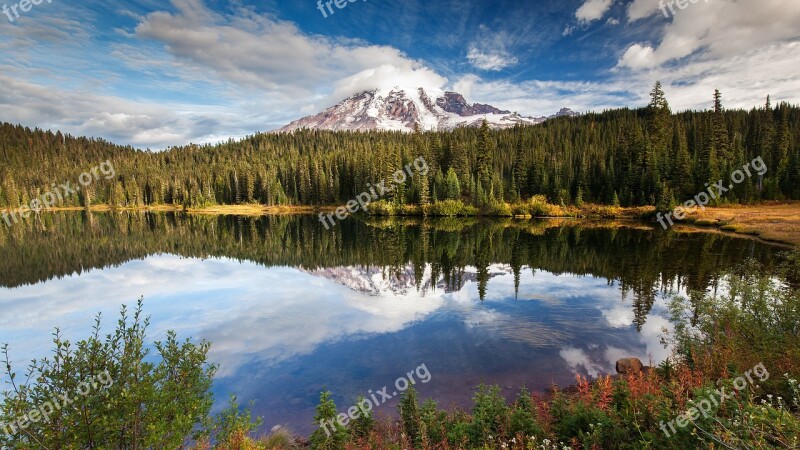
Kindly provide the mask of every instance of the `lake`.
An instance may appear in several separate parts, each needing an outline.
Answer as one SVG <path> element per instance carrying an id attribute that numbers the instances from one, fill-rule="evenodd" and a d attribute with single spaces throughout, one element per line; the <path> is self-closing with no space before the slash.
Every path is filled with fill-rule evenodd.
<path id="1" fill-rule="evenodd" d="M 416 386 L 422 398 L 434 398 L 442 406 L 467 406 L 478 383 L 499 384 L 509 398 L 523 385 L 534 391 L 573 384 L 576 374 L 593 375 L 613 373 L 615 360 L 631 356 L 658 363 L 668 355 L 659 338 L 669 326 L 667 303 L 672 294 L 717 289 L 721 273 L 752 257 L 769 268 L 778 263 L 781 248 L 717 233 L 669 233 L 636 223 L 614 226 L 603 222 L 457 219 L 428 220 L 351 218 L 326 231 L 315 216 L 242 217 L 189 215 L 170 213 L 107 213 L 67 212 L 46 215 L 10 229 L 0 228 L 0 342 L 8 343 L 19 373 L 26 362 L 49 354 L 54 326 L 72 341 L 89 336 L 95 315 L 101 312 L 105 331 L 115 326 L 121 304 L 132 306 L 143 296 L 146 315 L 151 315 L 150 342 L 164 338 L 167 330 L 175 330 L 180 337 L 211 340 L 210 362 L 220 365 L 214 388 L 218 411 L 234 392 L 242 403 L 254 402 L 254 413 L 265 417 L 265 430 L 281 423 L 302 434 L 312 432 L 314 409 L 324 386 L 331 390 L 341 413 L 357 398 L 388 387 L 388 394 L 395 392 L 395 380 L 424 364 L 430 374 L 429 381 Z M 396 397 L 376 409 L 378 414 L 394 414 Z"/>

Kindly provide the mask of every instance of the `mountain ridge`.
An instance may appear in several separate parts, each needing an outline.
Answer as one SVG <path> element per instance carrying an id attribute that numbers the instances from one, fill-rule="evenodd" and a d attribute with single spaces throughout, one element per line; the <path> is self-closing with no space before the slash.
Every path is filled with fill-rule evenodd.
<path id="1" fill-rule="evenodd" d="M 300 118 L 272 132 L 285 133 L 303 129 L 310 129 L 340 131 L 367 131 L 376 130 L 412 132 L 417 126 L 424 131 L 445 131 L 463 127 L 479 127 L 485 119 L 493 129 L 505 129 L 518 125 L 535 125 L 556 117 L 580 115 L 568 108 L 563 108 L 557 113 L 548 117 L 528 117 L 490 105 L 478 103 L 470 104 L 459 92 L 447 91 L 433 100 L 424 88 L 416 88 L 416 92 L 409 94 L 408 90 L 397 87 L 390 89 L 367 90 L 351 96 L 317 114 Z"/>

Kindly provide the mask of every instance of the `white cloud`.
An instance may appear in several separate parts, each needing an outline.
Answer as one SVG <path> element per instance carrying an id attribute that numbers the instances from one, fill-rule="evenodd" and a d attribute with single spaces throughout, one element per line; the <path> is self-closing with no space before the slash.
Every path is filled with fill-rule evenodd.
<path id="1" fill-rule="evenodd" d="M 506 80 L 488 81 L 474 75 L 466 75 L 454 82 L 454 90 L 458 91 L 471 101 L 485 103 L 493 103 L 522 114 L 536 116 L 553 114 L 564 106 L 578 111 L 601 110 L 605 108 L 624 106 L 641 100 L 638 94 L 631 94 L 631 85 L 624 81 L 590 82 L 548 81 L 536 80 L 513 82 Z M 645 82 L 641 90 L 644 95 L 648 87 Z"/>
<path id="2" fill-rule="evenodd" d="M 579 111 L 598 110 L 615 107 L 645 105 L 650 87 L 657 79 L 662 82 L 673 110 L 708 109 L 714 89 L 722 90 L 725 107 L 747 109 L 762 104 L 767 94 L 777 101 L 800 102 L 800 75 L 796 69 L 800 64 L 800 3 L 783 0 L 767 0 L 761 3 L 720 1 L 691 4 L 684 10 L 679 10 L 672 21 L 664 20 L 660 39 L 655 43 L 632 42 L 619 58 L 619 62 L 604 79 L 596 82 L 531 80 L 516 82 L 505 80 L 486 80 L 474 75 L 463 76 L 455 82 L 455 89 L 474 101 L 495 103 L 527 115 L 547 115 L 565 106 Z M 636 0 L 628 9 L 629 20 L 637 20 L 657 12 L 657 2 Z M 658 24 L 661 17 L 653 17 L 653 21 Z"/>
<path id="3" fill-rule="evenodd" d="M 584 4 L 576 11 L 575 16 L 580 22 L 589 23 L 601 19 L 610 8 L 612 6 L 613 0 L 586 0 Z"/>
<path id="4" fill-rule="evenodd" d="M 648 45 L 642 45 L 637 43 L 630 45 L 620 60 L 620 65 L 636 69 L 641 68 L 653 67 L 653 61 L 654 49 Z"/>
<path id="5" fill-rule="evenodd" d="M 368 90 L 380 89 L 397 87 L 414 90 L 420 87 L 436 90 L 442 90 L 449 80 L 418 63 L 412 61 L 408 61 L 401 65 L 394 65 L 388 64 L 365 70 L 352 76 L 340 80 L 335 83 L 334 90 L 328 101 L 337 102 L 352 95 Z"/>
<path id="6" fill-rule="evenodd" d="M 659 10 L 659 2 L 655 0 L 635 0 L 628 6 L 628 21 L 633 22 L 650 16 Z"/>
<path id="7" fill-rule="evenodd" d="M 174 59 L 199 69 L 212 70 L 220 77 L 239 86 L 255 88 L 267 92 L 287 92 L 293 96 L 311 97 L 327 90 L 333 83 L 358 73 L 374 69 L 376 77 L 368 81 L 377 84 L 383 73 L 391 73 L 397 80 L 407 76 L 415 80 L 424 72 L 429 78 L 432 72 L 393 47 L 366 44 L 352 39 L 337 39 L 305 34 L 293 23 L 279 20 L 266 15 L 259 15 L 245 9 L 238 10 L 236 15 L 224 16 L 206 9 L 201 0 L 173 0 L 178 13 L 157 12 L 148 14 L 136 28 L 136 36 L 157 41 Z"/>
<path id="8" fill-rule="evenodd" d="M 499 71 L 517 65 L 519 61 L 512 53 L 509 49 L 517 39 L 503 30 L 494 30 L 484 25 L 480 25 L 477 35 L 472 41 L 467 52 L 467 59 L 472 66 L 480 70 L 487 71 Z"/>
<path id="9" fill-rule="evenodd" d="M 665 22 L 663 35 L 659 44 L 637 43 L 629 47 L 619 61 L 619 66 L 635 69 L 646 69 L 660 66 L 666 63 L 694 55 L 706 58 L 722 59 L 734 57 L 768 45 L 800 39 L 800 3 L 795 0 L 765 0 L 758 2 L 737 2 L 717 0 L 691 4 L 685 10 L 677 9 L 672 22 Z M 629 21 L 649 16 L 653 11 L 642 6 L 640 2 L 634 2 L 629 9 Z"/>
<path id="10" fill-rule="evenodd" d="M 517 58 L 500 52 L 494 53 L 490 53 L 484 52 L 475 47 L 473 47 L 468 50 L 467 58 L 474 67 L 482 70 L 493 71 L 498 71 L 515 65 L 519 62 Z"/>
<path id="11" fill-rule="evenodd" d="M 620 68 L 612 72 L 608 78 L 597 82 L 532 80 L 519 82 L 504 80 L 487 80 L 472 74 L 456 79 L 453 88 L 471 101 L 495 104 L 522 114 L 536 116 L 552 114 L 564 106 L 580 112 L 604 110 L 610 108 L 643 106 L 647 104 L 649 91 L 656 80 L 661 80 L 673 111 L 711 108 L 714 89 L 721 89 L 725 107 L 748 109 L 763 103 L 767 95 L 771 95 L 774 101 L 800 102 L 800 75 L 796 69 L 800 64 L 800 41 L 770 45 L 727 58 L 699 58 L 672 67 L 633 70 Z M 648 51 L 642 46 L 635 50 L 643 53 L 639 58 L 646 59 Z"/>
<path id="12" fill-rule="evenodd" d="M 41 127 L 50 127 L 67 131 L 72 133 L 93 136 L 106 136 L 124 142 L 133 142 L 144 147 L 162 145 L 166 142 L 186 143 L 196 131 L 191 114 L 179 118 L 170 110 L 178 107 L 175 105 L 135 102 L 113 96 L 75 91 L 54 89 L 22 80 L 0 73 L 0 114 L 7 120 L 38 124 Z"/>

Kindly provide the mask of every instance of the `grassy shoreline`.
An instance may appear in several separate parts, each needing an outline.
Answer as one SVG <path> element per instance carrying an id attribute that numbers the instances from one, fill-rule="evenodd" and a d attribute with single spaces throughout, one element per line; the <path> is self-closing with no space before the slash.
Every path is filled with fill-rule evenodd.
<path id="1" fill-rule="evenodd" d="M 800 246 L 800 202 L 770 202 L 753 205 L 731 205 L 690 210 L 686 220 L 675 224 L 674 229 L 681 232 L 716 231 L 753 237 L 768 242 Z M 518 209 L 518 205 L 507 205 L 507 212 L 491 213 L 458 214 L 459 216 L 512 217 L 516 219 L 540 218 L 544 219 L 565 218 L 603 220 L 637 220 L 655 224 L 655 207 L 620 207 L 588 204 L 579 208 L 574 206 L 565 207 L 545 204 L 533 214 Z M 185 212 L 192 214 L 219 215 L 239 215 L 248 216 L 332 213 L 341 205 L 311 206 L 298 206 L 294 205 L 272 206 L 249 204 L 245 205 L 219 205 L 200 208 L 184 208 L 179 205 L 163 205 L 140 207 L 112 207 L 108 205 L 93 205 L 88 208 L 74 207 L 54 208 L 50 211 L 78 211 L 87 210 L 99 212 L 124 211 Z M 421 208 L 410 206 L 399 212 L 376 214 L 380 216 L 422 216 Z"/>

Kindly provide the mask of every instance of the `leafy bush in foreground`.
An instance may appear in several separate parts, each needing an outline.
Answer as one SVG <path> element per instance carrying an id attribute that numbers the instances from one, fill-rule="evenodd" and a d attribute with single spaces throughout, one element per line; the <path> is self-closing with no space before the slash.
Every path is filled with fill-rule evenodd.
<path id="1" fill-rule="evenodd" d="M 210 388 L 216 367 L 205 363 L 210 343 L 204 342 L 197 345 L 187 341 L 179 342 L 174 333 L 168 332 L 166 341 L 156 343 L 155 348 L 160 358 L 158 363 L 150 362 L 144 340 L 149 321 L 141 316 L 142 304 L 141 299 L 132 316 L 123 308 L 115 331 L 102 339 L 99 315 L 92 336 L 75 344 L 63 339 L 57 329 L 54 335 L 54 349 L 51 357 L 32 362 L 27 372 L 26 380 L 21 383 L 9 363 L 8 347 L 4 347 L 7 381 L 11 389 L 4 392 L 0 412 L 0 422 L 13 424 L 12 433 L 0 435 L 0 444 L 16 449 L 67 448 L 178 448 L 189 438 L 197 436 L 198 425 L 206 424 L 212 403 Z M 80 384 L 88 380 L 107 378 L 110 382 L 93 388 L 85 395 L 79 395 L 78 391 L 86 391 Z M 32 410 L 53 409 L 52 414 L 25 425 L 23 418 L 33 416 Z"/>
<path id="2" fill-rule="evenodd" d="M 17 450 L 64 449 L 169 449 L 186 448 L 187 442 L 198 441 L 198 448 L 208 448 L 211 435 L 216 435 L 218 449 L 253 449 L 292 448 L 294 438 L 285 430 L 280 430 L 256 443 L 246 436 L 261 423 L 252 420 L 248 409 L 241 412 L 234 396 L 230 406 L 216 418 L 208 417 L 213 401 L 210 390 L 216 367 L 207 363 L 208 342 L 179 341 L 173 332 L 168 332 L 165 341 L 153 344 L 158 358 L 153 358 L 144 343 L 150 319 L 142 318 L 142 302 L 141 298 L 131 316 L 124 305 L 114 332 L 101 338 L 101 321 L 98 315 L 91 337 L 74 344 L 62 338 L 58 329 L 54 334 L 52 356 L 31 363 L 22 382 L 11 366 L 8 346 L 4 346 L 6 388 L 0 403 L 0 448 Z"/>

